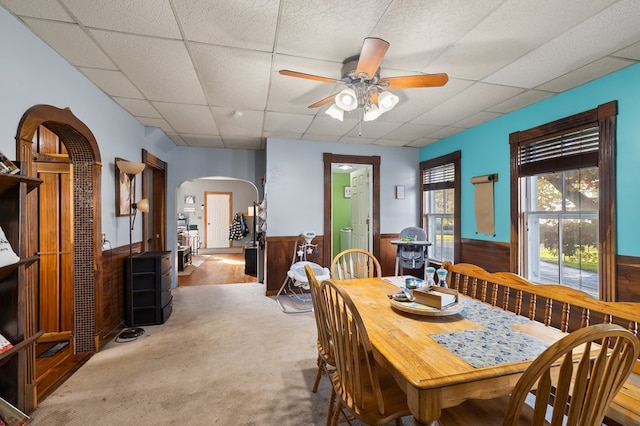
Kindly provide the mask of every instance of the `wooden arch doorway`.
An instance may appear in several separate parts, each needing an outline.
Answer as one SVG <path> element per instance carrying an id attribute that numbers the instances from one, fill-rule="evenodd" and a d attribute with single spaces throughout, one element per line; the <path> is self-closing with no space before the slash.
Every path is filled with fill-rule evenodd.
<path id="1" fill-rule="evenodd" d="M 17 157 L 24 175 L 41 178 L 43 183 L 38 190 L 31 193 L 28 199 L 25 219 L 33 230 L 26 242 L 27 252 L 40 254 L 39 274 L 26 277 L 27 326 L 32 333 L 45 328 L 46 333 L 36 346 L 37 357 L 33 360 L 36 378 L 36 399 L 40 400 L 96 351 L 96 284 L 100 282 L 98 278 L 101 250 L 99 235 L 101 231 L 101 183 L 102 165 L 98 145 L 90 129 L 67 109 L 61 109 L 48 105 L 36 105 L 25 112 L 17 129 Z M 43 350 L 47 352 L 53 348 L 54 360 L 41 356 Z"/>

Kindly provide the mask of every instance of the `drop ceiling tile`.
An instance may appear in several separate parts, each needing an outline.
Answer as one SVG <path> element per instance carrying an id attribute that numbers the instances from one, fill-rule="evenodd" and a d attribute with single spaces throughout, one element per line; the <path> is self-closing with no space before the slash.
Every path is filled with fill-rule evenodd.
<path id="1" fill-rule="evenodd" d="M 182 139 L 180 135 L 176 133 L 166 132 L 167 136 L 177 145 L 181 146 L 185 146 L 186 144 L 184 140 Z"/>
<path id="2" fill-rule="evenodd" d="M 26 18 L 25 22 L 31 29 L 34 33 L 44 40 L 66 60 L 73 65 L 81 67 L 88 67 L 109 69 L 113 70 L 117 69 L 115 65 L 86 33 L 79 25 L 69 23 L 36 19 Z"/>
<path id="3" fill-rule="evenodd" d="M 228 138 L 238 139 L 243 138 L 247 139 L 254 135 L 261 134 L 263 128 L 264 114 L 262 111 L 242 111 L 242 114 L 234 116 L 230 114 L 228 108 L 216 107 L 210 107 L 219 133 L 226 142 Z"/>
<path id="4" fill-rule="evenodd" d="M 328 115 L 322 114 L 323 115 L 316 116 L 309 127 L 307 133 L 314 134 L 332 136 L 342 136 L 357 126 L 358 120 L 354 118 L 347 118 L 346 115 L 343 122 L 330 117 Z"/>
<path id="5" fill-rule="evenodd" d="M 384 135 L 383 139 L 400 140 L 405 142 L 413 141 L 422 137 L 436 130 L 439 127 L 433 126 L 429 126 L 418 124 L 408 123 Z"/>
<path id="6" fill-rule="evenodd" d="M 619 70 L 638 62 L 621 58 L 609 57 L 605 57 L 548 82 L 538 87 L 537 89 L 558 92 L 565 91 Z"/>
<path id="7" fill-rule="evenodd" d="M 302 138 L 302 140 L 314 141 L 327 142 L 337 142 L 341 139 L 341 135 L 329 135 L 323 134 L 317 135 L 319 134 L 313 134 L 305 133 Z"/>
<path id="8" fill-rule="evenodd" d="M 23 0 L 2 0 L 1 2 L 8 10 L 17 15 L 23 17 L 29 17 L 40 18 L 59 21 L 70 22 L 74 22 L 74 20 L 58 2 L 49 0 L 31 0 L 27 1 Z"/>
<path id="9" fill-rule="evenodd" d="M 181 133 L 181 137 L 188 146 L 205 147 L 218 147 L 222 148 L 225 147 L 223 140 L 220 136 L 214 136 L 198 135 L 185 133 Z"/>
<path id="10" fill-rule="evenodd" d="M 297 133 L 302 134 L 307 130 L 313 119 L 313 117 L 308 115 L 282 113 L 267 111 L 265 115 L 264 130 L 268 132 L 276 133 L 280 132 L 289 133 Z"/>
<path id="11" fill-rule="evenodd" d="M 613 56 L 631 59 L 633 60 L 640 61 L 640 42 L 633 44 L 614 53 L 611 55 Z"/>
<path id="12" fill-rule="evenodd" d="M 267 53 L 240 49 L 201 44 L 191 44 L 190 48 L 194 59 L 195 66 L 199 74 L 210 105 L 232 105 L 234 109 L 265 110 L 271 66 L 271 55 Z"/>
<path id="13" fill-rule="evenodd" d="M 401 147 L 407 146 L 410 142 L 411 141 L 401 140 L 396 140 L 384 138 L 381 138 L 372 143 L 374 144 L 372 145 L 390 146 Z"/>
<path id="14" fill-rule="evenodd" d="M 453 124 L 453 126 L 467 129 L 481 124 L 501 116 L 503 115 L 498 113 L 492 112 L 482 111 L 478 113 L 470 116 Z"/>
<path id="15" fill-rule="evenodd" d="M 484 110 L 489 107 L 512 97 L 524 91 L 518 88 L 480 83 L 475 83 L 461 93 L 417 118 L 412 122 L 419 124 L 446 126 L 464 119 L 479 112 Z"/>
<path id="16" fill-rule="evenodd" d="M 504 101 L 492 106 L 486 108 L 487 111 L 505 114 L 535 103 L 539 101 L 555 95 L 555 93 L 536 90 L 528 90 Z"/>
<path id="17" fill-rule="evenodd" d="M 169 1 L 163 0 L 147 0 L 141 1 L 119 0 L 97 1 L 75 0 L 59 0 L 87 27 L 129 33 L 178 39 L 182 38 Z"/>
<path id="18" fill-rule="evenodd" d="M 186 133 L 198 135 L 220 135 L 212 116 L 210 109 L 206 106 L 153 102 L 154 106 L 178 133 Z"/>
<path id="19" fill-rule="evenodd" d="M 276 47 L 275 52 L 281 54 L 293 55 L 308 58 L 331 60 L 341 62 L 347 58 L 359 54 L 361 50 L 364 37 L 381 35 L 370 33 L 391 0 L 351 0 L 347 2 L 340 0 L 323 0 L 320 6 L 316 0 L 282 0 Z"/>
<path id="20" fill-rule="evenodd" d="M 118 97 L 114 97 L 114 100 L 125 109 L 133 115 L 137 117 L 162 118 L 161 116 L 151 103 L 145 100 L 139 99 L 122 98 Z"/>
<path id="21" fill-rule="evenodd" d="M 187 40 L 232 47 L 273 52 L 279 8 L 279 2 L 275 1 L 235 0 L 174 0 L 173 3 Z"/>
<path id="22" fill-rule="evenodd" d="M 139 99 L 143 99 L 144 97 L 130 81 L 119 71 L 90 68 L 81 68 L 80 71 L 103 91 L 113 97 L 122 97 Z"/>
<path id="23" fill-rule="evenodd" d="M 116 63 L 120 69 L 147 98 L 152 101 L 162 101 L 178 103 L 188 103 L 205 105 L 206 101 L 196 73 L 184 43 L 176 40 L 163 39 L 97 30 L 92 30 L 91 33 L 106 52 Z"/>
<path id="24" fill-rule="evenodd" d="M 263 138 L 243 138 L 227 137 L 223 137 L 223 143 L 226 148 L 237 149 L 242 149 L 259 150 L 264 149 L 264 143 Z"/>
<path id="25" fill-rule="evenodd" d="M 421 139 L 408 143 L 407 146 L 416 147 L 420 148 L 429 145 L 438 141 L 440 139 L 436 138 L 421 138 Z"/>
<path id="26" fill-rule="evenodd" d="M 383 62 L 384 67 L 395 68 L 418 71 L 423 70 L 448 47 L 453 44 L 479 23 L 488 14 L 504 0 L 486 0 L 474 2 L 463 0 L 437 0 L 433 1 L 413 0 L 391 1 L 388 9 L 373 29 L 372 34 L 387 40 L 391 45 Z M 448 72 L 445 70 L 435 70 L 429 67 L 429 72 Z"/>
<path id="27" fill-rule="evenodd" d="M 584 1 L 578 9 L 573 2 L 509 0 L 504 2 L 448 49 L 430 65 L 430 69 L 440 69 L 454 77 L 476 80 L 483 78 L 524 55 L 538 45 L 545 43 L 583 21 L 615 0 Z"/>
<path id="28" fill-rule="evenodd" d="M 160 128 L 165 132 L 171 132 L 175 133 L 175 129 L 170 126 L 167 121 L 161 118 L 137 117 L 136 118 L 139 122 L 145 126 L 150 127 Z"/>
<path id="29" fill-rule="evenodd" d="M 360 137 L 378 139 L 380 135 L 385 135 L 397 129 L 402 123 L 391 122 L 382 120 L 381 117 L 372 121 L 362 121 L 360 124 L 356 114 L 353 121 L 356 125 L 351 130 L 347 132 L 345 136 L 354 137 Z M 332 120 L 337 121 L 337 120 L 328 117 Z"/>
<path id="30" fill-rule="evenodd" d="M 293 133 L 286 131 L 288 130 L 284 130 L 282 131 L 265 131 L 263 132 L 263 136 L 268 139 L 270 138 L 295 140 L 302 139 L 303 134 L 301 133 Z"/>
<path id="31" fill-rule="evenodd" d="M 362 137 L 358 136 L 345 136 L 339 139 L 339 142 L 342 143 L 355 144 L 368 145 L 373 144 L 376 139 L 376 138 L 365 137 L 364 134 Z"/>
<path id="32" fill-rule="evenodd" d="M 615 52 L 640 40 L 640 30 L 638 24 L 640 20 L 640 8 L 637 1 L 631 0 L 618 2 L 549 42 L 533 50 L 523 57 L 483 80 L 489 83 L 501 84 L 529 88 L 535 88 L 551 80 L 559 77 L 574 69 L 585 65 L 605 55 Z"/>
<path id="33" fill-rule="evenodd" d="M 444 127 L 428 136 L 431 136 L 429 137 L 440 139 L 448 137 L 466 130 L 467 129 L 456 127 L 451 126 L 447 127 Z"/>

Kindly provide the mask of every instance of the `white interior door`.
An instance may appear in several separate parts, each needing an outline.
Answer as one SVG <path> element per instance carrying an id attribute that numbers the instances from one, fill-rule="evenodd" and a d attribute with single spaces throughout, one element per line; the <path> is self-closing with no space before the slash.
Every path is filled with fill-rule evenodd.
<path id="1" fill-rule="evenodd" d="M 205 243 L 207 248 L 226 248 L 230 247 L 229 232 L 229 227 L 231 223 L 231 193 L 222 193 L 206 192 L 205 195 L 206 202 L 205 206 L 206 214 L 206 241 Z"/>
<path id="2" fill-rule="evenodd" d="M 351 198 L 352 220 L 352 233 L 351 248 L 358 248 L 370 251 L 369 224 L 370 224 L 369 179 L 369 168 L 366 167 L 355 171 L 350 174 L 351 178 Z"/>

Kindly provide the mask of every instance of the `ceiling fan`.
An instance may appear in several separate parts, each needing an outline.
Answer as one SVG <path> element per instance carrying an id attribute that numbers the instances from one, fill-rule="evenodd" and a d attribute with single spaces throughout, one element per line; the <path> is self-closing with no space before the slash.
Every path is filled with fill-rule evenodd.
<path id="1" fill-rule="evenodd" d="M 385 112 L 393 108 L 398 102 L 399 98 L 387 90 L 394 89 L 429 87 L 439 87 L 447 84 L 448 78 L 446 73 L 432 74 L 422 74 L 394 77 L 380 77 L 379 67 L 389 47 L 389 43 L 382 39 L 374 37 L 366 37 L 364 41 L 360 54 L 346 59 L 343 63 L 341 79 L 337 79 L 288 70 L 280 70 L 279 74 L 323 82 L 344 84 L 346 88 L 339 92 L 311 104 L 308 108 L 317 108 L 332 102 L 336 102 L 325 112 L 331 116 L 342 121 L 344 112 L 362 108 L 364 121 L 373 120 Z"/>

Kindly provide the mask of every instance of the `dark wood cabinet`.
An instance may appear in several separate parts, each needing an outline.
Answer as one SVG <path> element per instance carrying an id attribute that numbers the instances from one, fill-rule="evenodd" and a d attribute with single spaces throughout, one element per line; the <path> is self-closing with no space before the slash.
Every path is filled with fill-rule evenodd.
<path id="1" fill-rule="evenodd" d="M 245 275 L 257 276 L 257 247 L 245 247 Z"/>
<path id="2" fill-rule="evenodd" d="M 35 359 L 34 344 L 43 331 L 38 332 L 29 310 L 33 303 L 35 289 L 28 284 L 27 276 L 33 276 L 39 259 L 37 255 L 26 254 L 26 242 L 29 234 L 26 219 L 26 195 L 41 183 L 40 179 L 17 175 L 0 174 L 0 224 L 12 249 L 21 259 L 16 263 L 0 267 L 0 333 L 12 343 L 12 348 L 0 354 L 0 397 L 25 412 L 31 412 L 35 406 L 35 379 L 34 375 Z"/>
<path id="3" fill-rule="evenodd" d="M 132 327 L 143 325 L 155 325 L 164 323 L 169 317 L 172 311 L 171 278 L 171 251 L 152 251 L 134 255 L 131 259 L 132 270 L 129 266 L 129 258 L 125 259 L 125 314 L 126 324 Z M 131 319 L 132 311 L 130 307 L 131 297 L 133 301 L 133 323 Z"/>

